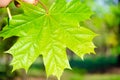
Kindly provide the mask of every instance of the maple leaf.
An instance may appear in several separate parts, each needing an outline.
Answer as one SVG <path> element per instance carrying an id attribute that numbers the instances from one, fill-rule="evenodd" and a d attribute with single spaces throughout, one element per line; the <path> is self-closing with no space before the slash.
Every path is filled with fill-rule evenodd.
<path id="1" fill-rule="evenodd" d="M 64 1 L 66 0 L 57 0 L 52 4 L 47 13 L 40 5 L 36 6 L 20 2 L 24 12 L 23 14 L 13 16 L 13 17 L 12 21 L 11 19 L 9 25 L 6 25 L 0 33 L 0 36 L 6 38 L 13 36 L 18 36 L 19 38 L 17 42 L 6 52 L 12 54 L 13 58 L 11 65 L 13 65 L 13 71 L 17 69 L 24 68 L 27 72 L 29 68 L 39 55 L 42 55 L 46 71 L 48 77 L 51 75 L 55 75 L 60 80 L 60 76 L 62 75 L 64 69 L 66 68 L 71 69 L 66 53 L 66 47 L 67 47 L 73 51 L 79 56 L 83 59 L 84 54 L 89 53 L 94 53 L 94 49 L 95 47 L 92 41 L 92 40 L 96 35 L 96 34 L 88 29 L 79 26 L 79 21 L 83 21 L 87 19 L 89 19 L 92 14 L 92 13 L 88 7 L 83 4 L 78 0 L 72 0 L 69 2 Z"/>

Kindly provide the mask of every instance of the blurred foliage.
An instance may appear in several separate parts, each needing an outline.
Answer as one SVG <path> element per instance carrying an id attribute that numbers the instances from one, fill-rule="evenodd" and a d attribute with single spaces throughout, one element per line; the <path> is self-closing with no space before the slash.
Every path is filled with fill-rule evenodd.
<path id="1" fill-rule="evenodd" d="M 115 65 L 117 61 L 116 57 L 112 55 L 113 56 L 108 56 L 109 55 L 113 54 L 117 55 L 120 54 L 120 33 L 119 29 L 120 25 L 120 5 L 118 2 L 118 0 L 80 0 L 86 3 L 94 12 L 94 15 L 90 18 L 92 19 L 84 22 L 79 22 L 83 24 L 82 25 L 87 27 L 91 29 L 95 32 L 101 35 L 94 39 L 94 41 L 97 47 L 96 52 L 98 55 L 92 56 L 92 57 L 88 55 L 90 57 L 85 57 L 85 60 L 83 61 L 79 59 L 74 56 L 71 58 L 70 63 L 73 68 L 73 71 L 69 71 L 63 74 L 62 80 L 101 80 L 120 80 L 120 76 L 115 74 L 116 75 L 107 74 L 109 75 L 98 75 L 100 74 L 94 75 L 89 75 L 83 76 L 88 72 L 86 71 L 92 72 L 97 70 L 99 71 L 104 70 L 111 67 Z M 4 65 L 10 62 L 7 62 L 11 60 L 12 59 L 6 59 L 7 55 L 2 53 L 13 45 L 15 41 L 12 41 L 17 39 L 16 37 L 12 37 L 3 41 L 1 37 L 0 40 L 0 80 L 6 80 L 7 77 L 13 77 L 14 74 L 16 74 L 16 72 L 13 73 L 13 75 L 10 75 L 8 70 L 12 69 L 11 68 L 11 67 Z M 44 69 L 43 63 L 39 62 L 43 60 L 39 59 L 31 66 L 29 73 L 29 75 L 34 75 L 36 76 L 38 74 L 46 74 L 39 69 Z M 8 21 L 6 8 L 1 8 L 0 11 L 0 31 L 6 24 L 7 19 Z M 13 16 L 14 15 L 24 12 L 19 8 L 16 8 L 12 2 L 9 6 Z M 49 7 L 54 0 L 50 0 L 51 1 L 47 2 L 48 0 L 41 0 L 44 1 Z M 101 56 L 97 56 L 100 54 Z M 74 70 L 76 72 L 73 72 Z M 81 75 L 82 72 L 83 75 Z M 40 65 L 38 64 L 41 63 Z M 72 55 L 71 53 L 70 55 Z M 106 56 L 107 54 L 107 57 Z M 18 72 L 19 74 L 19 71 Z"/>
<path id="2" fill-rule="evenodd" d="M 91 8 L 94 12 L 94 16 L 93 14 L 92 19 L 85 22 L 84 21 L 82 25 L 86 26 L 86 27 L 90 28 L 97 33 L 101 35 L 94 40 L 97 47 L 98 47 L 96 51 L 98 53 L 96 54 L 103 53 L 107 55 L 110 55 L 114 53 L 115 54 L 119 54 L 120 52 L 120 46 L 119 42 L 120 44 L 119 35 L 120 37 L 119 29 L 120 25 L 119 27 L 120 23 L 120 3 L 119 5 L 118 0 L 88 0 L 90 1 L 86 0 L 81 0 L 84 2 L 87 4 L 88 4 L 89 8 L 90 6 Z"/>
<path id="3" fill-rule="evenodd" d="M 76 71 L 74 69 L 79 69 L 81 73 L 81 70 L 86 70 L 86 72 L 92 73 L 97 72 L 98 73 L 102 73 L 106 72 L 106 70 L 115 66 L 116 66 L 117 60 L 115 56 L 106 56 L 108 57 L 104 56 L 96 56 L 98 57 L 94 56 L 92 56 L 88 55 L 90 56 L 85 56 L 84 62 L 83 60 L 79 60 L 79 58 L 74 59 L 76 58 L 70 60 L 71 67 L 72 67 L 74 71 Z M 76 72 L 80 72 L 78 70 Z M 83 73 L 84 75 L 84 72 Z"/>

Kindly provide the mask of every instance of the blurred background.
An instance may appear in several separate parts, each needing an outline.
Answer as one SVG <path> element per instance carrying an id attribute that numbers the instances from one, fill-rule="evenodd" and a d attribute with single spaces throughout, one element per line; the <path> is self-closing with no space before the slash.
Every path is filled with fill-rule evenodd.
<path id="1" fill-rule="evenodd" d="M 80 23 L 81 26 L 84 26 L 90 29 L 96 33 L 101 34 L 93 40 L 94 42 L 94 44 L 98 47 L 94 50 L 96 51 L 96 55 L 90 54 L 92 55 L 85 55 L 84 60 L 82 60 L 71 51 L 72 50 L 67 49 L 66 51 L 68 54 L 70 64 L 72 68 L 72 70 L 65 70 L 61 78 L 61 80 L 120 80 L 120 8 L 119 10 L 120 7 L 119 2 L 120 4 L 120 0 L 80 0 L 84 3 L 89 6 L 94 13 L 95 14 L 91 16 L 91 20 L 88 20 Z M 17 38 L 16 37 L 12 37 L 4 40 L 3 41 L 1 37 L 0 39 L 0 80 L 58 80 L 56 78 L 52 76 L 47 79 L 46 79 L 46 75 L 42 59 L 41 55 L 33 64 L 30 68 L 27 75 L 24 70 L 24 69 L 17 70 L 12 73 L 11 74 L 12 66 L 10 66 L 10 64 L 12 57 L 10 54 L 5 54 L 4 51 L 8 50 L 15 42 Z M 7 13 L 6 8 L 1 8 L 0 11 L 0 31 L 7 23 L 6 24 L 7 17 Z M 13 15 L 19 14 L 23 12 L 20 8 L 16 8 L 12 2 L 9 6 L 12 14 Z M 50 0 L 50 3 L 51 5 L 51 2 L 54 0 Z M 48 4 L 49 6 L 49 3 L 47 3 Z"/>

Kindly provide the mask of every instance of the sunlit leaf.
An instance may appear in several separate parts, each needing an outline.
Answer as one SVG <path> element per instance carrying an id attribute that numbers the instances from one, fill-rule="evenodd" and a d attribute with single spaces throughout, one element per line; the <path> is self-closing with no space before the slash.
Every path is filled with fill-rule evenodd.
<path id="1" fill-rule="evenodd" d="M 48 14 L 40 5 L 36 6 L 24 3 L 21 3 L 22 9 L 23 7 L 24 13 L 22 14 L 13 16 L 13 18 L 10 22 L 10 24 L 5 26 L 3 30 L 0 32 L 0 36 L 6 38 L 13 36 L 18 36 L 19 38 L 17 41 L 7 52 L 13 55 L 13 59 L 11 63 L 13 66 L 13 71 L 17 69 L 24 68 L 27 72 L 31 65 L 36 59 L 39 55 L 42 55 L 46 71 L 48 77 L 51 75 L 55 75 L 59 80 L 65 68 L 71 69 L 68 60 L 66 53 L 66 49 L 67 47 L 73 51 L 79 56 L 83 59 L 84 54 L 89 53 L 94 53 L 94 49 L 95 47 L 93 43 L 92 44 L 92 40 L 96 35 L 96 34 L 89 30 L 83 27 L 79 26 L 79 21 L 83 21 L 87 19 L 89 19 L 92 14 L 92 13 L 88 7 L 83 4 L 78 0 L 72 0 L 68 2 L 64 0 L 57 0 L 50 6 Z"/>

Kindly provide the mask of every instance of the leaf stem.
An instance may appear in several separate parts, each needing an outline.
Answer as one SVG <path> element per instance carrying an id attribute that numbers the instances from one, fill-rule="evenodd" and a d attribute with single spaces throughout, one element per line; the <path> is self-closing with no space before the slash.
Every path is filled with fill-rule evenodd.
<path id="1" fill-rule="evenodd" d="M 48 11 L 49 12 L 47 7 L 46 6 L 43 2 L 39 0 L 39 2 L 41 5 L 45 10 L 48 15 Z"/>
<path id="2" fill-rule="evenodd" d="M 11 20 L 12 18 L 11 13 L 9 7 L 7 7 L 7 11 L 9 19 Z"/>

